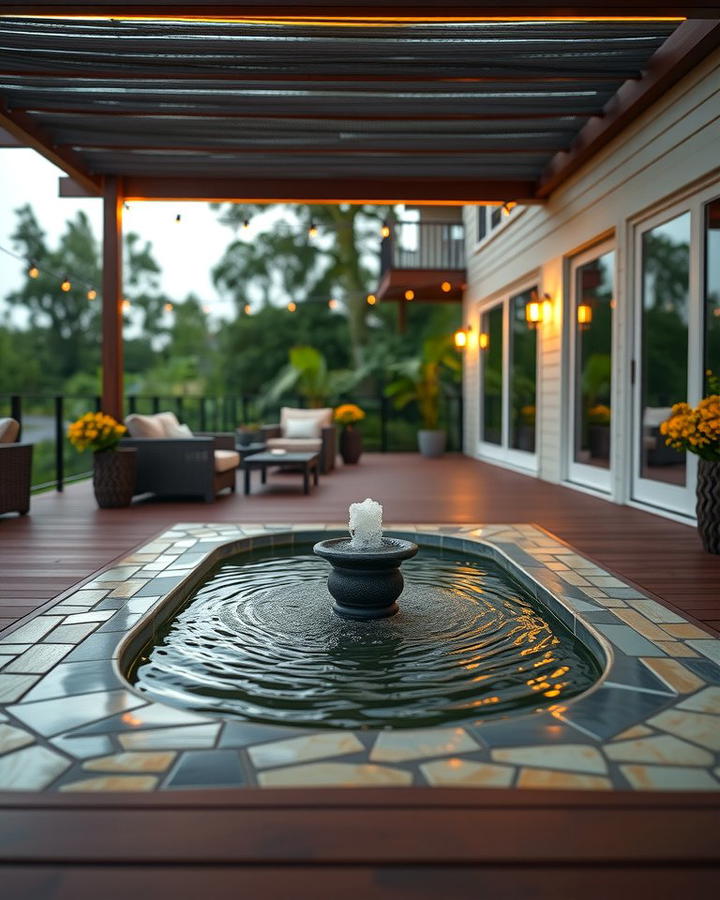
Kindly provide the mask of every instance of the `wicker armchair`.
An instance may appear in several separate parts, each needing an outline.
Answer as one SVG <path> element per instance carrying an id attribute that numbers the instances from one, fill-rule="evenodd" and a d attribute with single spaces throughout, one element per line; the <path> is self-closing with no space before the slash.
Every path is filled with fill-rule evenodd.
<path id="1" fill-rule="evenodd" d="M 0 443 L 0 514 L 11 512 L 17 512 L 23 515 L 29 513 L 30 503 L 31 472 L 33 445 L 25 443 Z"/>
<path id="2" fill-rule="evenodd" d="M 332 409 L 297 409 L 283 406 L 281 413 L 281 420 L 279 424 L 270 424 L 261 426 L 262 435 L 268 449 L 283 449 L 289 452 L 318 452 L 320 472 L 326 474 L 335 468 L 337 449 L 336 428 L 332 421 Z M 288 419 L 299 419 L 313 422 L 316 436 L 293 437 L 288 434 Z"/>

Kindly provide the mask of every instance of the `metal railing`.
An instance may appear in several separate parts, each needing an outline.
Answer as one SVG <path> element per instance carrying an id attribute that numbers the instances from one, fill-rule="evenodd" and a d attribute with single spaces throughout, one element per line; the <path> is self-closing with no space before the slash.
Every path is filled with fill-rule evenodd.
<path id="1" fill-rule="evenodd" d="M 63 491 L 64 485 L 92 476 L 92 456 L 90 452 L 78 453 L 66 438 L 68 424 L 89 410 L 101 410 L 101 397 L 61 395 L 49 396 L 13 394 L 0 396 L 0 416 L 9 415 L 21 423 L 20 439 L 34 444 L 32 480 L 32 491 L 52 490 Z M 243 423 L 270 423 L 278 421 L 280 405 L 305 406 L 303 399 L 295 397 L 284 398 L 274 407 L 260 404 L 260 397 L 244 395 L 210 396 L 193 396 L 131 395 L 124 400 L 127 413 L 151 414 L 170 409 L 195 432 L 230 432 Z M 374 394 L 356 395 L 338 398 L 338 402 L 351 402 L 360 405 L 366 414 L 362 427 L 364 449 L 371 452 L 404 452 L 417 450 L 416 433 L 421 425 L 418 412 L 413 404 L 399 411 L 381 390 Z M 449 451 L 462 451 L 462 397 L 459 386 L 456 392 L 446 392 L 441 408 L 440 427 L 447 430 Z"/>
<path id="2" fill-rule="evenodd" d="M 462 223 L 420 222 L 397 222 L 392 225 L 389 235 L 381 241 L 381 275 L 392 269 L 426 269 L 456 271 L 465 269 L 464 227 Z"/>

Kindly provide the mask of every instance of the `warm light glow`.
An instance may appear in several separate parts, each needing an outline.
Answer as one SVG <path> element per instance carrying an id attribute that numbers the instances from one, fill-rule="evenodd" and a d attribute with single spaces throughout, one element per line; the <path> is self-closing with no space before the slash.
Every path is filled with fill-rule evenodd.
<path id="1" fill-rule="evenodd" d="M 376 304 L 377 303 L 377 299 L 375 295 L 373 294 L 368 294 L 367 297 L 367 303 L 372 306 Z"/>
<path id="2" fill-rule="evenodd" d="M 309 237 L 313 238 L 317 236 L 318 232 L 318 228 L 314 222 L 312 222 L 309 227 L 308 232 Z"/>
<path id="3" fill-rule="evenodd" d="M 328 301 L 328 305 L 331 310 L 335 310 L 337 309 L 339 305 L 339 301 L 338 300 L 333 298 Z"/>
<path id="4" fill-rule="evenodd" d="M 208 305 L 203 305 L 202 308 L 203 313 L 208 314 L 211 312 L 211 307 Z"/>
<path id="5" fill-rule="evenodd" d="M 482 351 L 488 349 L 489 345 L 489 334 L 484 332 L 479 334 L 479 347 Z"/>
<path id="6" fill-rule="evenodd" d="M 542 320 L 542 305 L 538 300 L 534 300 L 527 303 L 525 311 L 526 313 L 526 321 L 531 328 L 537 327 Z"/>
<path id="7" fill-rule="evenodd" d="M 517 203 L 513 201 L 509 201 L 504 203 L 502 207 L 502 213 L 505 217 L 509 216 L 513 208 L 517 207 Z"/>
<path id="8" fill-rule="evenodd" d="M 173 304 L 169 302 L 165 303 L 163 308 L 165 312 L 172 312 L 174 308 Z"/>
<path id="9" fill-rule="evenodd" d="M 391 231 L 389 224 L 386 222 L 384 222 L 381 228 L 381 236 L 384 238 L 389 238 Z"/>
<path id="10" fill-rule="evenodd" d="M 404 296 L 407 301 L 411 301 L 414 300 L 415 296 L 415 292 L 413 290 L 409 289 L 405 291 Z"/>
<path id="11" fill-rule="evenodd" d="M 129 300 L 128 299 L 124 299 L 121 303 L 121 309 L 125 312 L 129 311 L 131 305 Z"/>
<path id="12" fill-rule="evenodd" d="M 245 219 L 242 226 L 244 230 L 248 230 L 250 228 L 250 224 L 249 220 Z"/>
<path id="13" fill-rule="evenodd" d="M 591 325 L 593 315 L 592 306 L 587 303 L 580 303 L 577 307 L 577 320 L 578 324 L 581 329 L 586 329 Z"/>
<path id="14" fill-rule="evenodd" d="M 65 292 L 69 292 L 71 288 L 71 283 L 67 275 L 65 275 L 63 281 L 61 284 L 61 289 Z"/>
<path id="15" fill-rule="evenodd" d="M 295 312 L 297 308 L 296 303 L 291 301 L 287 306 L 288 311 L 293 312 Z"/>
<path id="16" fill-rule="evenodd" d="M 441 290 L 446 293 L 450 292 L 452 288 L 451 282 L 445 281 L 441 283 Z"/>
<path id="17" fill-rule="evenodd" d="M 457 330 L 454 334 L 454 344 L 457 349 L 463 349 L 467 346 L 467 342 L 468 336 L 467 332 L 464 328 Z"/>
<path id="18" fill-rule="evenodd" d="M 244 309 L 245 314 L 247 315 L 251 315 L 252 313 L 252 308 L 250 304 L 248 303 L 249 304 L 245 304 Z"/>
<path id="19" fill-rule="evenodd" d="M 90 301 L 95 300 L 97 296 L 97 292 L 93 289 L 91 289 L 87 291 L 87 299 Z"/>
<path id="20" fill-rule="evenodd" d="M 27 275 L 31 278 L 36 279 L 39 275 L 39 270 L 34 262 L 32 262 L 27 270 Z"/>

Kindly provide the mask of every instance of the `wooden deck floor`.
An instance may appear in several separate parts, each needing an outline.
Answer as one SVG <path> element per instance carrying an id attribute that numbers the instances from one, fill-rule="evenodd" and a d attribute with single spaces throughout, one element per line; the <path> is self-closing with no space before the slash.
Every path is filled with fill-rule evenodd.
<path id="1" fill-rule="evenodd" d="M 365 454 L 360 465 L 341 469 L 324 478 L 309 496 L 302 495 L 297 475 L 270 475 L 266 493 L 260 493 L 260 483 L 254 483 L 255 494 L 223 496 L 214 503 L 145 501 L 125 510 L 97 510 L 89 481 L 71 486 L 62 494 L 51 493 L 35 497 L 29 517 L 0 516 L 0 631 L 167 526 L 178 521 L 215 521 L 297 523 L 345 521 L 348 503 L 371 496 L 384 503 L 386 522 L 409 523 L 437 522 L 534 523 L 540 525 L 610 569 L 711 630 L 720 630 L 720 558 L 704 553 L 694 528 L 460 456 L 448 455 L 440 460 L 426 460 L 415 454 Z"/>

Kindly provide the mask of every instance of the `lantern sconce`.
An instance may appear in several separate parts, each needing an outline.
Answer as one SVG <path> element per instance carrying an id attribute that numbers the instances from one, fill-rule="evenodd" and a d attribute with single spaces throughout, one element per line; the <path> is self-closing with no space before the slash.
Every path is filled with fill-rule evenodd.
<path id="1" fill-rule="evenodd" d="M 478 345 L 480 350 L 487 350 L 490 344 L 489 335 L 487 332 L 482 332 L 479 334 Z"/>
<path id="2" fill-rule="evenodd" d="M 525 316 L 528 327 L 535 330 L 549 315 L 552 299 L 548 293 L 544 293 L 541 298 L 536 292 L 533 292 L 531 299 L 525 306 Z"/>
<path id="3" fill-rule="evenodd" d="M 454 342 L 456 349 L 463 350 L 467 347 L 468 339 L 468 334 L 471 329 L 470 325 L 459 329 L 454 333 Z"/>
<path id="4" fill-rule="evenodd" d="M 592 323 L 593 313 L 592 304 L 585 302 L 580 302 L 577 307 L 577 322 L 580 330 L 587 330 Z"/>

